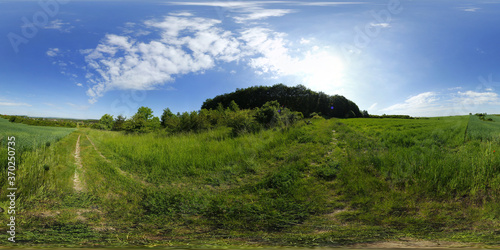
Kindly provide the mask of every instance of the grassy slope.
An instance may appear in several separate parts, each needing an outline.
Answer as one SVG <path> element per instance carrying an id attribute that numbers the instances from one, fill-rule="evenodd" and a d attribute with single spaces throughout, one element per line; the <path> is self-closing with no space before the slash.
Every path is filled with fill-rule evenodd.
<path id="1" fill-rule="evenodd" d="M 474 242 L 489 245 L 499 242 L 500 202 L 500 157 L 494 153 L 499 147 L 489 142 L 470 139 L 463 143 L 469 117 L 448 117 L 416 120 L 382 119 L 315 120 L 312 125 L 298 126 L 287 131 L 271 131 L 231 138 L 230 131 L 222 129 L 199 134 L 188 134 L 170 137 L 159 134 L 124 136 L 120 133 L 89 130 L 79 130 L 47 149 L 35 151 L 27 160 L 48 159 L 45 164 L 56 167 L 47 171 L 50 176 L 46 189 L 26 198 L 21 222 L 26 231 L 20 235 L 21 244 L 82 245 L 204 245 L 217 244 L 306 245 L 334 245 L 406 238 Z M 84 192 L 74 192 L 72 178 L 76 167 L 73 155 L 79 134 Z"/>

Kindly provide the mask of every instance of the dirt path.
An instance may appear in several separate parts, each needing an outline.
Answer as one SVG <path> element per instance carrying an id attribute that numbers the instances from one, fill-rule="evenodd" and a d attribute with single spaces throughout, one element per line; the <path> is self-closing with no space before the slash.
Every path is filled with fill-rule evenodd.
<path id="1" fill-rule="evenodd" d="M 93 142 L 89 137 L 90 136 L 86 135 L 87 138 L 97 153 L 104 159 L 109 163 L 111 161 L 109 160 L 98 150 Z"/>
<path id="2" fill-rule="evenodd" d="M 148 183 L 140 178 L 130 173 L 124 171 L 118 167 L 115 167 L 116 170 L 122 175 L 130 178 L 146 186 L 150 186 L 153 184 Z M 86 135 L 87 138 L 94 148 L 95 150 L 106 162 L 111 163 L 111 161 L 104 156 L 97 148 L 93 142 L 89 137 L 90 136 Z"/>
<path id="3" fill-rule="evenodd" d="M 80 155 L 80 134 L 79 136 L 76 143 L 75 152 L 75 160 L 77 167 L 75 170 L 74 179 L 73 178 L 74 185 L 74 189 L 76 192 L 80 192 L 83 190 L 83 186 L 78 172 L 83 168 L 82 165 Z"/>

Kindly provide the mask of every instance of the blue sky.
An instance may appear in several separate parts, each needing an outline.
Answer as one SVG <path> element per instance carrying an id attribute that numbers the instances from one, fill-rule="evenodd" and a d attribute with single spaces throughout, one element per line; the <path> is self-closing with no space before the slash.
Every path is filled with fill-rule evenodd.
<path id="1" fill-rule="evenodd" d="M 158 117 L 166 107 L 175 112 L 199 110 L 204 100 L 245 87 L 281 83 L 292 86 L 302 84 L 316 91 L 344 95 L 372 114 L 407 114 L 415 116 L 436 116 L 457 115 L 479 112 L 500 113 L 500 1 L 412 1 L 394 0 L 364 1 L 142 1 L 0 0 L 0 114 L 10 114 L 48 117 L 99 118 L 104 114 L 132 116 L 140 106 L 149 106 Z"/>

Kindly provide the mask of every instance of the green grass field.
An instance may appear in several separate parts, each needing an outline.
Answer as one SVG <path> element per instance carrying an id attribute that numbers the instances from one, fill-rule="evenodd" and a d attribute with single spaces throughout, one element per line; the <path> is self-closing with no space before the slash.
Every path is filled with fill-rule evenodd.
<path id="1" fill-rule="evenodd" d="M 44 176 L 45 172 L 39 170 L 46 166 L 52 165 L 56 159 L 65 156 L 53 150 L 57 147 L 50 147 L 77 129 L 65 128 L 30 126 L 29 125 L 12 123 L 0 117 L 0 163 L 3 167 L 0 176 L 0 188 L 5 189 L 7 178 L 7 143 L 8 137 L 15 137 L 15 156 L 18 164 L 22 163 L 23 168 L 18 168 L 17 174 L 19 174 L 19 184 L 21 185 L 20 194 L 28 196 L 34 193 L 39 192 L 39 188 L 49 185 L 49 176 Z M 55 183 L 51 181 L 50 184 Z"/>
<path id="2" fill-rule="evenodd" d="M 490 119 L 493 121 L 481 121 L 478 116 L 470 116 L 469 128 L 468 126 L 467 135 L 468 139 L 473 139 L 483 141 L 491 141 L 496 143 L 500 143 L 500 116 L 494 115 L 490 115 L 486 116 L 486 119 Z"/>
<path id="3" fill-rule="evenodd" d="M 43 145 L 50 146 L 50 144 L 55 142 L 59 140 L 75 130 L 71 128 L 47 127 L 24 125 L 26 124 L 10 123 L 7 119 L 0 118 L 0 146 L 4 147 L 6 145 L 7 137 L 15 136 L 18 143 L 18 150 L 30 150 L 38 148 Z"/>
<path id="4" fill-rule="evenodd" d="M 358 243 L 406 239 L 456 242 L 466 245 L 497 246 L 500 240 L 500 147 L 495 137 L 500 131 L 496 118 L 491 122 L 476 120 L 474 115 L 423 119 L 313 119 L 312 124 L 300 123 L 288 129 L 263 130 L 257 133 L 234 136 L 227 127 L 204 132 L 173 135 L 158 133 L 138 135 L 86 129 L 77 130 L 49 146 L 44 144 L 24 154 L 20 167 L 20 191 L 23 209 L 20 215 L 23 232 L 18 239 L 24 246 L 129 246 L 140 245 L 157 246 L 258 245 L 269 246 L 334 246 Z M 75 189 L 75 170 L 81 180 L 81 189 Z M 6 197 L 0 197 L 0 204 L 7 204 Z M 77 144 L 79 159 L 75 158 Z"/>

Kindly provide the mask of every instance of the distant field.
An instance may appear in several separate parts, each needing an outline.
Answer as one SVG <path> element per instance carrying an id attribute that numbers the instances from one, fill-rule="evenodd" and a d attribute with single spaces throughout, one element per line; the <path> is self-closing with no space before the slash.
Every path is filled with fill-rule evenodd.
<path id="1" fill-rule="evenodd" d="M 27 176 L 19 180 L 23 182 L 31 183 L 29 186 L 30 190 L 34 190 L 33 187 L 37 182 L 37 186 L 43 184 L 43 180 L 39 178 L 43 173 L 35 172 L 35 168 L 42 168 L 44 163 L 47 159 L 39 157 L 39 152 L 44 151 L 51 145 L 65 137 L 77 129 L 70 128 L 33 126 L 17 123 L 12 123 L 5 119 L 0 118 L 0 162 L 1 166 L 0 179 L 0 189 L 4 186 L 7 179 L 7 171 L 4 170 L 7 168 L 7 145 L 8 137 L 15 136 L 15 146 L 14 146 L 16 161 L 17 164 L 23 162 L 26 167 L 19 172 L 20 175 L 24 175 Z"/>
<path id="2" fill-rule="evenodd" d="M 3 147 L 7 141 L 7 137 L 14 136 L 16 137 L 16 145 L 18 150 L 31 150 L 39 147 L 43 145 L 48 145 L 59 140 L 77 129 L 72 128 L 49 127 L 35 126 L 31 126 L 23 124 L 17 123 L 12 123 L 5 119 L 0 118 L 0 146 Z"/>
<path id="3" fill-rule="evenodd" d="M 487 140 L 491 141 L 500 142 L 500 116 L 494 115 L 488 115 L 485 117 L 486 121 L 480 120 L 478 116 L 474 115 L 470 116 L 469 127 L 468 125 L 467 135 L 468 139 Z M 493 121 L 488 121 L 489 118 Z"/>

